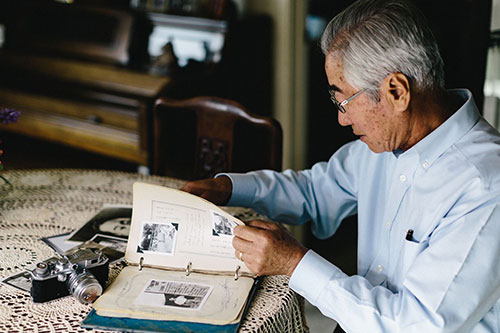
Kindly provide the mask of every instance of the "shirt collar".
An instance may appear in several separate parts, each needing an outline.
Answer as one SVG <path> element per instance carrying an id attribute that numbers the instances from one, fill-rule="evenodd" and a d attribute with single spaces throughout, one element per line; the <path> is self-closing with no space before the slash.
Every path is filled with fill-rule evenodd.
<path id="1" fill-rule="evenodd" d="M 415 151 L 419 155 L 420 163 L 426 169 L 451 146 L 464 136 L 477 122 L 480 117 L 477 107 L 470 91 L 466 89 L 453 89 L 448 92 L 458 97 L 463 103 L 461 107 L 451 116 L 437 128 L 411 148 L 406 152 Z"/>

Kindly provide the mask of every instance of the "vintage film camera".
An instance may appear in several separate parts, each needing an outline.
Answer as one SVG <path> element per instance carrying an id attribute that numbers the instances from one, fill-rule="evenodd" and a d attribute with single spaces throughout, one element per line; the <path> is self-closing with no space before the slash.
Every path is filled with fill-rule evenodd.
<path id="1" fill-rule="evenodd" d="M 78 247 L 65 253 L 62 258 L 53 257 L 41 262 L 37 263 L 36 267 L 31 273 L 31 297 L 33 302 L 40 303 L 56 299 L 71 294 L 83 304 L 91 303 L 102 294 L 103 288 L 108 278 L 109 266 L 108 259 L 100 250 L 95 248 Z"/>

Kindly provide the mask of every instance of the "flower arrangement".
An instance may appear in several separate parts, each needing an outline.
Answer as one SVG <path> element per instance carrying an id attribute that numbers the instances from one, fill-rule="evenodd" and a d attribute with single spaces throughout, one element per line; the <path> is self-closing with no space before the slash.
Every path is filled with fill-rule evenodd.
<path id="1" fill-rule="evenodd" d="M 7 108 L 0 107 L 0 123 L 7 124 L 8 124 L 12 122 L 16 122 L 20 114 L 20 112 L 16 110 Z M 1 175 L 0 174 L 0 178 L 4 180 L 7 184 L 11 183 L 5 178 Z M 0 161 L 0 172 L 4 168 L 1 159 Z M 0 156 L 3 155 L 3 151 L 4 150 L 0 149 Z M 1 139 L 0 142 L 1 144 Z"/>

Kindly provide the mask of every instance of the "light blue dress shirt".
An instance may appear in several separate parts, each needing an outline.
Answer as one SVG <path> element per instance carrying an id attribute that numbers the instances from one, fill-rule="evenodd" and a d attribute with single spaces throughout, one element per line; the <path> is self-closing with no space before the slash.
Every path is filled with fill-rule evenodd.
<path id="1" fill-rule="evenodd" d="M 500 332 L 500 195 L 500 134 L 479 115 L 469 90 L 455 90 L 449 92 L 460 96 L 464 105 L 439 127 L 406 152 L 374 154 L 362 141 L 351 142 L 336 152 L 328 162 L 317 163 L 309 170 L 297 172 L 287 170 L 283 172 L 259 171 L 246 174 L 229 174 L 234 186 L 229 205 L 251 207 L 277 221 L 299 225 L 311 219 L 313 233 L 321 239 L 333 235 L 344 217 L 358 213 L 358 275 L 349 276 L 310 249 L 300 262 L 290 279 L 290 287 L 320 309 L 323 314 L 336 320 L 348 332 Z M 405 238 L 409 229 L 415 230 L 410 240 Z"/>

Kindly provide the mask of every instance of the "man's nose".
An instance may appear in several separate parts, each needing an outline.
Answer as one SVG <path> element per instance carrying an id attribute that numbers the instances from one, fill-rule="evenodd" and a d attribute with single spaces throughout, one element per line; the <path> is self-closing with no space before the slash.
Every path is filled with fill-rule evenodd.
<path id="1" fill-rule="evenodd" d="M 341 126 L 347 126 L 352 125 L 352 124 L 348 115 L 346 114 L 348 113 L 343 113 L 339 111 L 338 112 L 338 121 Z"/>

